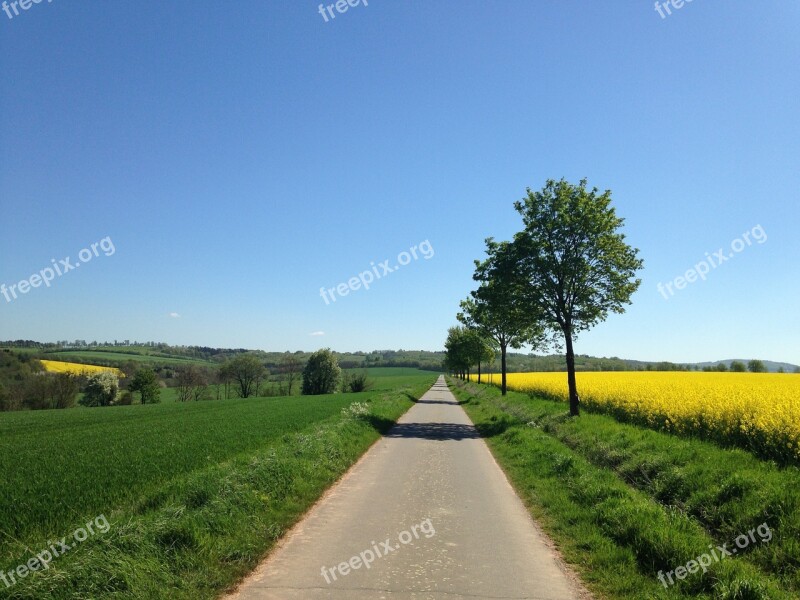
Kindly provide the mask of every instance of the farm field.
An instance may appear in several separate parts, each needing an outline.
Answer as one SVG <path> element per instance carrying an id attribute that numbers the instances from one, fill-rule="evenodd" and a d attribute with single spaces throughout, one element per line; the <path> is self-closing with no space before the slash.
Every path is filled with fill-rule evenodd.
<path id="1" fill-rule="evenodd" d="M 750 373 L 651 372 L 580 372 L 576 374 L 579 395 L 583 406 L 592 411 L 610 414 L 620 419 L 680 434 L 695 434 L 727 444 L 734 444 L 781 463 L 800 461 L 800 376 L 791 374 Z M 508 389 L 567 400 L 567 373 L 509 373 L 507 380 Z M 500 377 L 495 374 L 490 381 L 499 386 Z"/>
<path id="2" fill-rule="evenodd" d="M 129 361 L 139 362 L 147 364 L 172 365 L 176 366 L 185 365 L 212 365 L 217 364 L 206 360 L 187 357 L 167 357 L 141 352 L 103 351 L 90 351 L 79 350 L 75 351 L 63 351 L 47 352 L 45 357 L 66 361 L 75 360 L 84 361 L 88 363 L 95 361 L 120 364 Z"/>
<path id="3" fill-rule="evenodd" d="M 49 539 L 58 539 L 101 513 L 116 527 L 120 522 L 146 518 L 171 506 L 222 501 L 225 477 L 256 477 L 252 464 L 283 452 L 305 462 L 274 472 L 267 468 L 266 478 L 283 492 L 265 489 L 257 493 L 262 505 L 247 515 L 272 519 L 273 533 L 288 525 L 390 424 L 435 380 L 435 374 L 411 369 L 400 372 L 389 368 L 382 374 L 371 373 L 374 388 L 367 392 L 319 396 L 262 398 L 112 407 L 88 410 L 52 410 L 0 414 L 0 530 L 6 534 L 0 541 L 0 567 L 12 568 Z M 213 568 L 223 571 L 225 581 L 255 560 L 263 549 L 249 549 L 236 560 L 217 560 Z M 58 584 L 50 596 L 44 578 L 35 594 L 18 585 L 13 589 L 23 597 L 70 597 L 70 585 Z M 371 415 L 342 429 L 341 422 L 349 422 L 342 411 L 356 401 L 367 404 Z M 195 524 L 192 539 L 204 539 L 210 532 Z M 262 514 L 273 496 L 287 505 L 272 506 L 268 516 Z M 231 525 L 231 537 L 244 537 L 241 523 Z M 274 540 L 276 535 L 264 536 L 260 540 L 248 539 L 248 544 L 265 544 Z M 223 584 L 198 574 L 198 580 L 210 586 Z M 219 506 L 214 509 L 237 512 L 236 506 Z M 95 584 L 75 582 L 76 590 Z M 309 446 L 304 455 L 297 440 Z M 124 577 L 118 566 L 114 577 Z M 318 443 L 307 436 L 315 432 Z M 69 557 L 58 564 L 70 565 Z M 164 565 L 151 566 L 158 572 Z"/>
<path id="4" fill-rule="evenodd" d="M 124 375 L 118 368 L 100 366 L 78 363 L 42 359 L 40 361 L 44 367 L 48 372 L 81 374 L 92 374 L 106 371 L 110 371 L 118 376 L 124 377 Z"/>

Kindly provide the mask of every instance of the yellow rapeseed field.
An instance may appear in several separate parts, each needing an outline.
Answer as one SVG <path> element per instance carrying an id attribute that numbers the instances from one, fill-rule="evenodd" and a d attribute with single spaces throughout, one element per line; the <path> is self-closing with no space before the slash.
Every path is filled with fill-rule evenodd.
<path id="1" fill-rule="evenodd" d="M 761 454 L 783 460 L 800 461 L 800 375 L 766 373 L 646 372 L 580 372 L 576 374 L 579 394 L 582 404 L 590 409 L 614 415 L 618 418 L 677 433 L 694 433 L 722 441 L 732 442 Z M 565 372 L 552 373 L 508 373 L 508 388 L 519 391 L 539 393 L 567 400 L 567 376 Z M 493 374 L 492 382 L 499 386 L 500 374 Z"/>
<path id="2" fill-rule="evenodd" d="M 64 372 L 78 374 L 85 374 L 89 375 L 100 372 L 107 371 L 113 372 L 120 377 L 124 377 L 124 374 L 117 368 L 59 361 L 45 360 L 40 360 L 42 364 L 48 372 Z"/>

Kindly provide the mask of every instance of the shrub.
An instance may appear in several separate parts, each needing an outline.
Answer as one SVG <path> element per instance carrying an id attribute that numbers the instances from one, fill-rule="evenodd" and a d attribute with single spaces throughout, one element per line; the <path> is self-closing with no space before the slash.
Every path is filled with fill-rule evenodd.
<path id="1" fill-rule="evenodd" d="M 367 374 L 365 373 L 351 374 L 347 381 L 347 391 L 354 393 L 367 391 L 370 387 L 371 383 L 368 379 Z"/>
<path id="2" fill-rule="evenodd" d="M 341 370 L 336 359 L 330 349 L 321 349 L 311 355 L 303 371 L 302 395 L 314 395 L 334 393 L 341 376 Z"/>
<path id="3" fill-rule="evenodd" d="M 118 378 L 114 373 L 108 372 L 102 372 L 90 376 L 84 390 L 84 395 L 79 403 L 84 406 L 92 407 L 101 406 L 110 406 L 116 401 L 119 388 Z"/>

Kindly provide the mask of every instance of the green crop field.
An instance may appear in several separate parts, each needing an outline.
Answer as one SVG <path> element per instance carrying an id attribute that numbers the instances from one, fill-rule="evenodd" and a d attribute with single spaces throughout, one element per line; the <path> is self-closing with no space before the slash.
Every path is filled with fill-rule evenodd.
<path id="1" fill-rule="evenodd" d="M 411 369 L 371 371 L 372 389 L 363 393 L 263 398 L 125 406 L 80 410 L 0 413 L 0 533 L 0 568 L 7 572 L 26 561 L 49 540 L 59 539 L 99 515 L 105 515 L 113 525 L 109 534 L 88 541 L 63 558 L 52 568 L 38 573 L 11 588 L 12 598 L 104 597 L 109 590 L 99 588 L 88 570 L 113 562 L 109 555 L 130 557 L 140 551 L 152 563 L 137 567 L 135 575 L 116 565 L 114 590 L 162 598 L 147 587 L 162 578 L 179 578 L 187 588 L 185 596 L 172 590 L 169 597 L 211 597 L 254 563 L 276 537 L 274 533 L 290 525 L 410 404 L 434 382 L 436 374 Z M 245 521 L 227 524 L 228 532 L 213 543 L 230 543 L 225 559 L 210 558 L 216 550 L 205 546 L 213 519 L 227 519 L 240 512 L 268 524 L 269 533 L 259 541 Z M 196 579 L 169 566 L 176 541 L 186 545 L 186 558 Z M 370 409 L 369 418 L 347 419 L 342 410 L 354 402 L 364 402 Z M 187 515 L 186 530 L 163 534 L 164 527 L 178 526 L 174 511 Z M 141 577 L 150 572 L 151 582 L 125 579 L 126 575 Z M 210 568 L 219 574 L 217 578 L 201 574 Z M 259 497 L 256 508 L 246 505 Z"/>

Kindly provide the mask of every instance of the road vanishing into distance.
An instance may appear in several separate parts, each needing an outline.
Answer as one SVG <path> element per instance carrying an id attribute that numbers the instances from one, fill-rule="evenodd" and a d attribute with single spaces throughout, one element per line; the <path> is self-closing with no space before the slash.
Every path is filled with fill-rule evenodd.
<path id="1" fill-rule="evenodd" d="M 441 378 L 359 462 L 327 493 L 229 599 L 235 600 L 292 599 L 506 599 L 569 600 L 591 598 L 567 572 L 530 516 L 469 419 Z"/>

